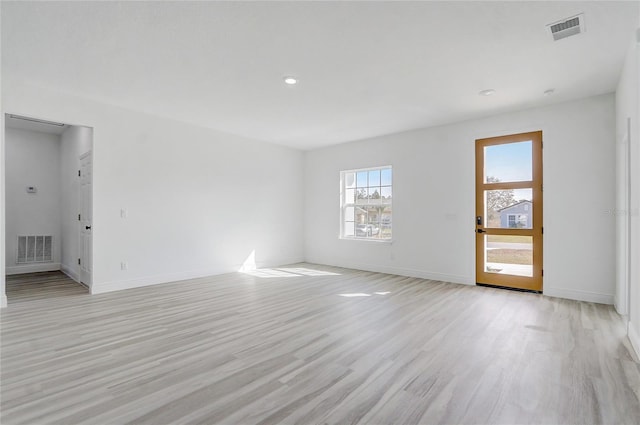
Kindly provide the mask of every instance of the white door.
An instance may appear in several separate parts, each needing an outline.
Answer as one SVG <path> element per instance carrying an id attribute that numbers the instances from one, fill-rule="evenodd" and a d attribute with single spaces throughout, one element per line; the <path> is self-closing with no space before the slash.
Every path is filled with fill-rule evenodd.
<path id="1" fill-rule="evenodd" d="M 80 168 L 79 172 L 80 182 L 80 191 L 79 195 L 80 211 L 80 229 L 79 256 L 78 260 L 80 271 L 80 281 L 91 288 L 92 264 L 92 153 L 90 151 L 80 156 Z"/>

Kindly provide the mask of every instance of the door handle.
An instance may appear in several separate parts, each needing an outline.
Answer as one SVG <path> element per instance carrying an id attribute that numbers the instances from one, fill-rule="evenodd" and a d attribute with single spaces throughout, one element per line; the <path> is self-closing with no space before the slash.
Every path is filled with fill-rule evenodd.
<path id="1" fill-rule="evenodd" d="M 91 228 L 91 226 L 85 226 L 86 231 L 87 230 L 90 230 Z"/>
<path id="2" fill-rule="evenodd" d="M 476 232 L 479 233 L 485 233 L 487 232 L 483 229 L 477 229 Z"/>

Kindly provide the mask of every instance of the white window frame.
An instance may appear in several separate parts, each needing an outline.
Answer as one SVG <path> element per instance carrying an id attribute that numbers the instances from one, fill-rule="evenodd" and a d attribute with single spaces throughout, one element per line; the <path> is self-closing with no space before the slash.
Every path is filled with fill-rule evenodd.
<path id="1" fill-rule="evenodd" d="M 515 222 L 517 225 L 517 221 L 515 218 L 517 216 L 526 216 L 525 227 L 522 227 L 526 229 L 528 227 L 526 227 L 529 221 L 528 213 L 510 213 L 508 214 L 507 215 L 507 227 L 510 228 L 510 218 L 513 217 L 514 217 L 514 224 Z M 518 227 L 513 227 L 516 228 Z"/>
<path id="2" fill-rule="evenodd" d="M 381 166 L 364 168 L 344 170 L 340 172 L 340 214 L 339 237 L 341 239 L 347 240 L 368 241 L 378 243 L 391 243 L 393 240 L 393 217 L 389 224 L 391 231 L 391 238 L 385 239 L 374 238 L 366 236 L 358 236 L 354 227 L 354 232 L 353 236 L 349 235 L 345 235 L 345 213 L 347 208 L 351 207 L 355 209 L 365 206 L 379 206 L 384 208 L 388 207 L 393 210 L 393 167 L 390 165 L 385 165 Z M 355 200 L 351 203 L 346 201 L 347 186 L 346 179 L 346 175 L 352 173 L 357 176 L 358 172 L 366 172 L 378 170 L 381 172 L 386 169 L 391 170 L 391 185 L 369 186 L 369 182 L 367 182 L 367 189 L 374 187 L 381 187 L 380 192 L 385 187 L 391 187 L 391 199 L 385 202 L 382 197 L 382 192 L 380 195 L 380 203 L 373 202 L 369 199 L 367 204 L 357 204 Z M 379 231 L 382 232 L 382 227 L 379 227 Z M 391 217 L 394 216 L 392 211 Z M 354 190 L 357 190 L 354 185 Z"/>

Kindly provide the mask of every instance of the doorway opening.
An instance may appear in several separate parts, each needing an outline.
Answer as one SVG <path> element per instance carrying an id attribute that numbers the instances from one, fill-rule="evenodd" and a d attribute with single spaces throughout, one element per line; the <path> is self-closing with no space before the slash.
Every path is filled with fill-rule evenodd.
<path id="1" fill-rule="evenodd" d="M 5 273 L 7 277 L 7 300 L 10 305 L 13 299 L 24 299 L 26 291 L 33 292 L 42 289 L 41 295 L 61 293 L 50 289 L 78 282 L 90 290 L 92 282 L 92 240 L 91 236 L 92 210 L 92 172 L 93 128 L 12 114 L 5 114 L 5 162 L 4 166 L 5 196 Z M 48 282 L 39 286 L 33 282 Z"/>
<path id="2" fill-rule="evenodd" d="M 476 140 L 476 284 L 527 290 L 541 292 L 543 280 L 542 247 L 543 230 L 542 213 L 542 131 Z"/>

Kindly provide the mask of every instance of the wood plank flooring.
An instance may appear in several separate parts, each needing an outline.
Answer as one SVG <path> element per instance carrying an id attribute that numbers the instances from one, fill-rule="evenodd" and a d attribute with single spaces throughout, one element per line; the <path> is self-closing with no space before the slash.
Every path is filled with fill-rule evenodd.
<path id="1" fill-rule="evenodd" d="M 8 298 L 8 302 L 13 305 L 18 303 L 39 300 L 49 300 L 53 298 L 64 297 L 69 297 L 77 295 L 85 295 L 89 293 L 88 288 L 74 281 L 63 273 L 58 271 L 12 275 L 6 276 L 6 293 Z"/>
<path id="2" fill-rule="evenodd" d="M 72 291 L 64 296 L 13 296 L 21 291 L 8 284 L 9 307 L 1 311 L 1 424 L 421 424 L 640 424 L 640 366 L 629 350 L 623 321 L 610 306 L 571 301 L 531 294 L 305 264 L 246 274 L 236 273 L 92 296 Z"/>

